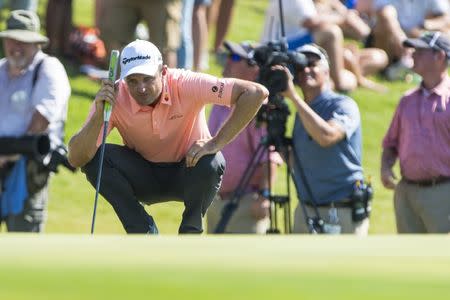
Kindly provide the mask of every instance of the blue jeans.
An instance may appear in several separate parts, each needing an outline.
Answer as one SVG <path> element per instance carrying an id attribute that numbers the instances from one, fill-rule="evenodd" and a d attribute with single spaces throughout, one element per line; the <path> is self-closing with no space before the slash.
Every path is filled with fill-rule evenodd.
<path id="1" fill-rule="evenodd" d="M 192 29 L 192 17 L 194 4 L 194 0 L 183 0 L 182 14 L 181 23 L 180 21 L 181 41 L 180 46 L 177 52 L 177 64 L 178 68 L 192 69 L 193 63 L 193 52 Z"/>

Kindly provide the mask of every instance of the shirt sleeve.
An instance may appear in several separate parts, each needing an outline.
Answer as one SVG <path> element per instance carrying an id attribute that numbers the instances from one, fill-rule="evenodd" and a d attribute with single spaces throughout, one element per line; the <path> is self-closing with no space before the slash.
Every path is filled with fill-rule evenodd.
<path id="1" fill-rule="evenodd" d="M 65 121 L 67 117 L 68 102 L 71 91 L 69 81 L 63 65 L 55 58 L 51 57 L 46 57 L 42 63 L 33 92 L 32 99 L 34 105 L 37 111 L 49 121 L 50 124 L 58 121 Z"/>
<path id="2" fill-rule="evenodd" d="M 383 148 L 393 148 L 397 149 L 398 147 L 400 133 L 401 121 L 401 109 L 403 101 L 400 101 L 400 102 L 395 112 L 389 128 L 383 140 L 382 145 Z"/>
<path id="3" fill-rule="evenodd" d="M 206 74 L 187 71 L 184 75 L 181 84 L 181 89 L 179 89 L 180 97 L 183 101 L 191 101 L 196 102 L 200 105 L 211 104 L 215 104 L 227 106 L 231 106 L 231 101 L 232 91 L 234 84 L 234 79 L 228 78 L 220 78 Z"/>
<path id="4" fill-rule="evenodd" d="M 360 125 L 360 115 L 359 110 L 357 104 L 353 100 L 349 99 L 345 99 L 337 102 L 337 106 L 334 110 L 330 119 L 336 122 L 341 125 L 346 134 L 346 138 L 349 139 L 353 135 Z"/>

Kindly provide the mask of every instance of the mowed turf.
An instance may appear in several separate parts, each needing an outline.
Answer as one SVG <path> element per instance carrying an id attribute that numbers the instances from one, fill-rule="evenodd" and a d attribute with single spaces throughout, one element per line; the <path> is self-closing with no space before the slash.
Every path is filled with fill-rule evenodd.
<path id="1" fill-rule="evenodd" d="M 164 236 L 115 236 L 99 235 L 94 237 L 75 235 L 10 235 L 0 238 L 0 299 L 335 299 L 378 299 L 450 299 L 450 238 L 446 236 L 373 236 L 365 238 L 350 236 L 217 236 L 213 237 L 191 236 L 176 237 Z"/>

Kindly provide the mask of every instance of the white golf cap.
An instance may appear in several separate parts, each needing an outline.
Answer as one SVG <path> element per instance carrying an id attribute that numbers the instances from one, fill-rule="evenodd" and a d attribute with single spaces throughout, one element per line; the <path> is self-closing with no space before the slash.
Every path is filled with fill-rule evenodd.
<path id="1" fill-rule="evenodd" d="M 151 76 L 155 76 L 159 69 L 163 63 L 162 56 L 160 52 L 156 46 L 152 43 L 148 41 L 138 39 L 128 44 L 122 51 L 121 56 L 121 74 L 120 78 L 123 79 L 132 74 L 142 74 Z"/>

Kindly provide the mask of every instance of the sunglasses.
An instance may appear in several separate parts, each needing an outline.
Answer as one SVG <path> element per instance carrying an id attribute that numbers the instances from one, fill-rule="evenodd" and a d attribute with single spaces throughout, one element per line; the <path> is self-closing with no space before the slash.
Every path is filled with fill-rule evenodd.
<path id="1" fill-rule="evenodd" d="M 239 55 L 232 53 L 231 52 L 228 56 L 229 59 L 233 62 L 239 62 L 243 60 L 245 60 L 249 66 L 253 66 L 257 63 L 252 60 L 244 58 Z"/>

